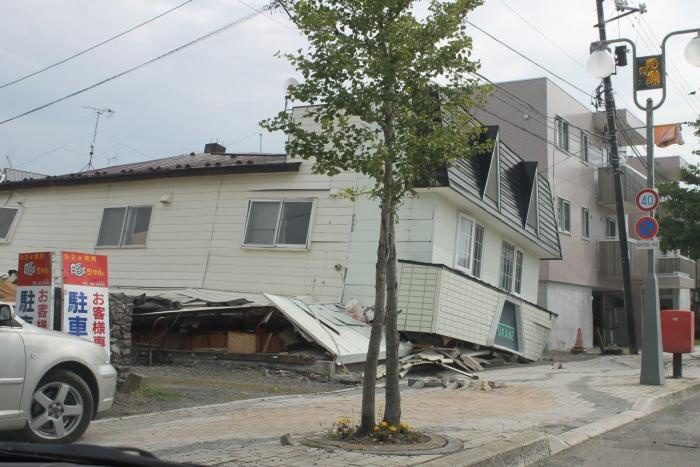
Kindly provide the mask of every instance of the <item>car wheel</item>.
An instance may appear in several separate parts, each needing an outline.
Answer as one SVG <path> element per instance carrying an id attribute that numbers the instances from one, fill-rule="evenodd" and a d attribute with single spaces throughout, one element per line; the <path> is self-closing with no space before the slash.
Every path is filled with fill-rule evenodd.
<path id="1" fill-rule="evenodd" d="M 32 442 L 41 443 L 68 443 L 77 440 L 86 430 L 92 418 L 94 410 L 94 402 L 89 388 L 83 379 L 71 372 L 63 370 L 52 370 L 43 377 L 33 394 L 28 421 L 24 431 L 25 436 Z"/>

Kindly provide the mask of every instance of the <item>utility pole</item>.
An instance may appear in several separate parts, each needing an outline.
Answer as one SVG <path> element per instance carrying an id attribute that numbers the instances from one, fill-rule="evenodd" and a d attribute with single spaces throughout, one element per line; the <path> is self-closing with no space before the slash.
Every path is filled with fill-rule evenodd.
<path id="1" fill-rule="evenodd" d="M 89 158 L 89 162 L 80 171 L 93 170 L 94 168 L 93 162 L 94 158 L 94 150 L 98 127 L 99 122 L 101 115 L 105 114 L 106 118 L 110 118 L 115 112 L 111 109 L 106 107 L 101 109 L 87 106 L 82 106 L 87 109 L 92 110 L 97 114 L 96 120 L 94 128 L 92 141 L 90 147 Z"/>
<path id="2" fill-rule="evenodd" d="M 627 226 L 623 201 L 623 195 L 615 117 L 616 110 L 611 80 L 609 76 L 603 79 L 604 93 L 607 122 L 607 139 L 610 146 L 611 162 L 613 170 L 614 186 L 616 201 L 616 212 L 623 278 L 624 302 L 627 320 L 627 328 L 629 343 L 629 350 L 631 354 L 638 354 L 638 349 L 636 338 L 635 316 L 633 307 L 631 281 Z M 600 41 L 607 41 L 603 4 L 603 0 L 596 0 L 598 24 L 595 26 L 598 28 Z"/>

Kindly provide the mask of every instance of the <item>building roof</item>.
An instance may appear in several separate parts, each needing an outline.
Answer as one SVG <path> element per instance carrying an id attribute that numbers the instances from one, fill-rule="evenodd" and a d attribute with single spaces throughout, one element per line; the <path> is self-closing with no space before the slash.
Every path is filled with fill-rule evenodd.
<path id="1" fill-rule="evenodd" d="M 298 170 L 301 162 L 287 162 L 286 154 L 246 153 L 197 153 L 193 153 L 140 162 L 97 169 L 89 171 L 39 178 L 27 177 L 15 180 L 8 180 L 0 184 L 0 191 L 19 188 L 49 186 L 58 186 L 97 183 L 122 180 L 124 181 L 133 180 L 234 173 L 285 172 Z"/>
<path id="2" fill-rule="evenodd" d="M 489 140 L 494 142 L 493 150 L 479 154 L 469 159 L 458 160 L 447 169 L 445 184 L 491 214 L 512 229 L 516 230 L 551 254 L 552 258 L 561 259 L 561 251 L 550 186 L 546 178 L 538 173 L 536 163 L 524 160 L 498 138 L 498 126 L 488 126 L 481 140 Z"/>

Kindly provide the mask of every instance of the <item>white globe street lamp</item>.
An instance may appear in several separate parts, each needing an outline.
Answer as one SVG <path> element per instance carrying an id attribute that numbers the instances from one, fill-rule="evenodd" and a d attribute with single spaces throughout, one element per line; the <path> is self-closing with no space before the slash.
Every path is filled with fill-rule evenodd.
<path id="1" fill-rule="evenodd" d="M 604 48 L 603 49 L 599 49 L 592 52 L 587 61 L 586 67 L 590 74 L 597 78 L 602 79 L 606 78 L 613 74 L 616 68 L 615 59 L 608 49 Z"/>
<path id="2" fill-rule="evenodd" d="M 688 63 L 696 67 L 700 67 L 700 33 L 689 42 L 685 48 L 685 57 Z"/>

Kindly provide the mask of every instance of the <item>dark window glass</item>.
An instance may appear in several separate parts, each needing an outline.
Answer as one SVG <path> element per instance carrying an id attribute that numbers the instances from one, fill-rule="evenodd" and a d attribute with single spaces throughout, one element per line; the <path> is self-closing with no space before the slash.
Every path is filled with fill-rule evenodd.
<path id="1" fill-rule="evenodd" d="M 282 208 L 277 239 L 277 244 L 288 245 L 306 245 L 311 215 L 312 203 L 305 201 L 300 202 L 294 201 L 285 201 Z"/>
<path id="2" fill-rule="evenodd" d="M 0 240 L 7 240 L 11 229 L 17 215 L 20 209 L 2 207 L 0 210 Z"/>
<path id="3" fill-rule="evenodd" d="M 118 246 L 120 245 L 124 222 L 124 218 L 127 208 L 105 208 L 104 210 L 97 242 L 97 246 Z"/>

